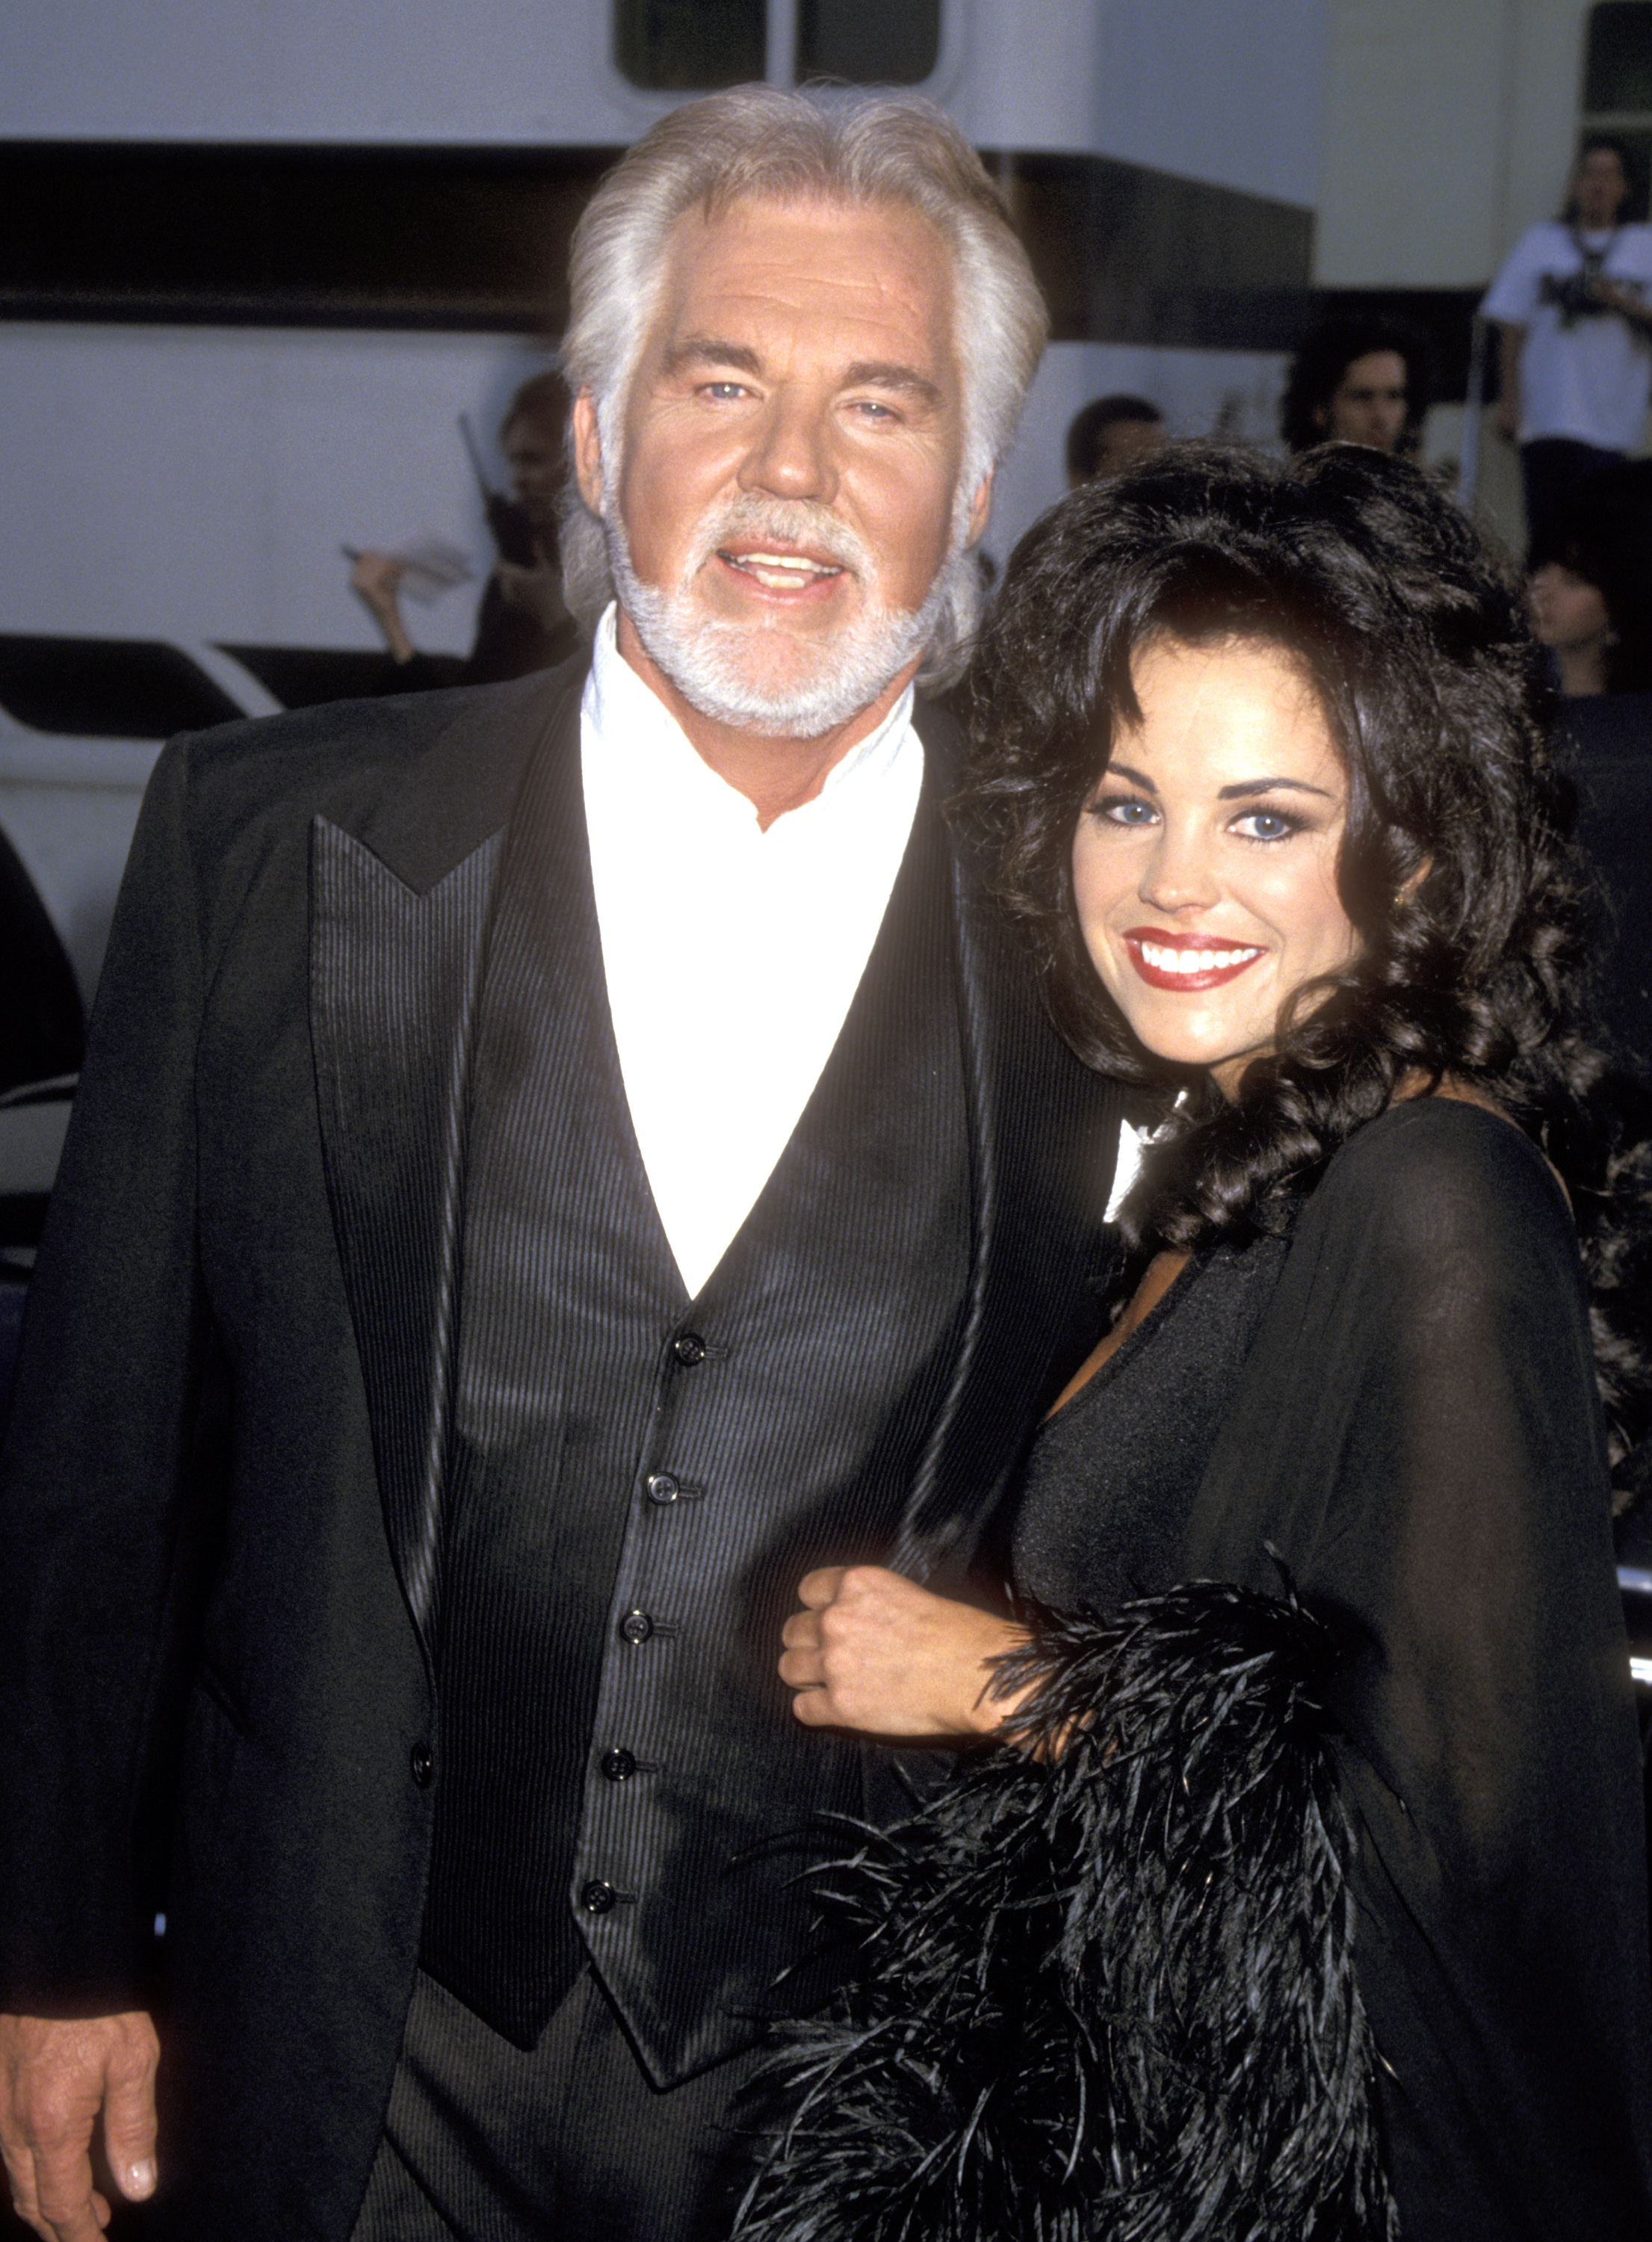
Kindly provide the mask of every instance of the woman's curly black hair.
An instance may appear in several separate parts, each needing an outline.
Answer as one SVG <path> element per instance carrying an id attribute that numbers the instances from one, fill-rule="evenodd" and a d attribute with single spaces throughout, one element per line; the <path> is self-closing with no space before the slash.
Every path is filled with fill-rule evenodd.
<path id="1" fill-rule="evenodd" d="M 1181 446 L 1063 501 L 1027 534 L 1012 559 L 973 673 L 971 775 L 963 802 L 996 863 L 996 892 L 1028 940 L 1044 1002 L 1059 1031 L 1086 1062 L 1141 1087 L 1163 1114 L 1189 1082 L 1136 1041 L 1091 966 L 1074 912 L 1071 861 L 1074 828 L 1106 763 L 1114 724 L 1140 719 L 1130 679 L 1133 654 L 1151 639 L 1261 639 L 1289 651 L 1312 681 L 1345 767 L 1349 797 L 1337 878 L 1361 952 L 1286 1009 L 1274 1051 L 1252 1062 L 1233 1101 L 1196 1084 L 1124 1212 L 1133 1257 L 1282 1225 L 1288 1196 L 1308 1189 L 1350 1133 L 1415 1087 L 1451 1081 L 1494 1102 L 1538 1140 L 1570 1192 L 1593 1292 L 1595 1346 L 1615 1465 L 1652 1429 L 1652 1126 L 1644 1097 L 1584 1032 L 1585 983 L 1595 921 L 1594 888 L 1569 841 L 1573 789 L 1550 750 L 1555 700 L 1528 628 L 1520 587 L 1448 499 L 1415 467 L 1370 449 L 1335 444 L 1285 463 L 1230 451 Z"/>

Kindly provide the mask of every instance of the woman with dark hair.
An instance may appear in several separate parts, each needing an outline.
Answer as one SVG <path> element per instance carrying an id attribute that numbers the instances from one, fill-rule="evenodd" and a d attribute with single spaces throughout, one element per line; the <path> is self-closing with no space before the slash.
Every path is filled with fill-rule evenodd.
<path id="1" fill-rule="evenodd" d="M 887 1736 L 993 1740 L 908 1823 L 839 1867 L 834 1909 L 868 1944 L 860 1993 L 789 2058 L 799 2101 L 745 2214 L 761 2242 L 952 2238 L 1639 2239 L 1652 2232 L 1652 2009 L 1638 1741 L 1612 1557 L 1612 1472 L 1631 1487 L 1648 1420 L 1647 1154 L 1578 1023 L 1588 908 L 1546 732 L 1553 708 L 1515 584 L 1421 473 L 1371 452 L 1337 446 L 1289 465 L 1185 450 L 1067 499 L 1017 549 L 981 652 L 971 808 L 1060 1030 L 1085 1059 L 1135 1082 L 1153 1131 L 1120 1218 L 1127 1256 L 1094 1352 L 1053 1401 L 1007 1534 L 1012 1617 L 865 1566 L 808 1575 L 779 1668 L 800 1720 Z"/>
<path id="2" fill-rule="evenodd" d="M 1555 662 L 1560 690 L 1566 697 L 1652 690 L 1652 482 L 1646 462 L 1609 468 L 1589 478 L 1549 516 L 1533 540 L 1528 561 L 1528 601 L 1534 632 Z"/>

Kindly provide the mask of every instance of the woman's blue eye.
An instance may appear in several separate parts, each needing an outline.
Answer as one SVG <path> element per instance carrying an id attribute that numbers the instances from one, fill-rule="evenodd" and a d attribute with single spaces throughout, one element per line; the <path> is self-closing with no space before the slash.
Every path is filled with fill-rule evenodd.
<path id="1" fill-rule="evenodd" d="M 1109 821 L 1127 826 L 1136 826 L 1152 822 L 1156 814 L 1150 804 L 1137 798 L 1117 797 L 1105 800 L 1098 805 L 1099 813 Z"/>
<path id="2" fill-rule="evenodd" d="M 1270 810 L 1257 810 L 1247 814 L 1239 822 L 1241 829 L 1251 828 L 1248 837 L 1265 842 L 1281 840 L 1298 829 L 1297 821 L 1284 813 Z"/>

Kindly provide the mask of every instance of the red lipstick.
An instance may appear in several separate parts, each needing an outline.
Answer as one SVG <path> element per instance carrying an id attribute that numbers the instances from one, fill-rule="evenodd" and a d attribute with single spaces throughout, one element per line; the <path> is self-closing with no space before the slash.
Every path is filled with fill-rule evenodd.
<path id="1" fill-rule="evenodd" d="M 1156 989 L 1190 992 L 1206 991 L 1231 982 L 1267 953 L 1266 948 L 1207 934 L 1194 935 L 1152 928 L 1128 930 L 1122 937 L 1136 972 L 1144 982 Z M 1176 967 L 1163 962 L 1171 954 L 1188 963 Z M 1210 962 L 1196 966 L 1190 962 L 1195 957 Z"/>

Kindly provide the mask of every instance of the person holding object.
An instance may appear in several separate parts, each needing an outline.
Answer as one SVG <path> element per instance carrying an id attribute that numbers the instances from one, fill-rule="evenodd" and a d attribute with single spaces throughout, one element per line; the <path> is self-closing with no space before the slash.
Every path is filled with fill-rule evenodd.
<path id="1" fill-rule="evenodd" d="M 1493 420 L 1502 434 L 1520 445 L 1528 538 L 1536 539 L 1550 513 L 1588 476 L 1620 460 L 1640 445 L 1652 374 L 1652 227 L 1625 218 L 1631 190 L 1629 153 L 1622 142 L 1595 134 L 1584 140 L 1561 219 L 1528 227 L 1508 257 L 1481 304 L 1481 315 L 1499 326 L 1502 386 Z"/>
<path id="2" fill-rule="evenodd" d="M 1613 1563 L 1611 1476 L 1639 1484 L 1649 1418 L 1649 1144 L 1643 1094 L 1612 1086 L 1577 1022 L 1587 900 L 1546 735 L 1553 708 L 1513 582 L 1421 473 L 1341 446 L 1289 464 L 1187 451 L 1065 500 L 1022 540 L 983 644 L 971 807 L 997 852 L 997 889 L 1028 937 L 1053 1020 L 1089 1064 L 1135 1076 L 1161 1117 L 1120 1218 L 1131 1251 L 1108 1323 L 1040 1431 L 1009 1541 L 1020 1619 L 998 1619 L 874 1567 L 833 1565 L 806 1575 L 779 1666 L 806 1726 L 998 1742 L 918 1817 L 823 1880 L 866 1935 L 866 1978 L 836 2023 L 801 2030 L 798 2103 L 741 2224 L 753 2242 L 1051 2234 L 1392 2237 L 1409 2242 L 1627 2242 L 1652 2230 L 1652 2005 L 1638 1739 Z"/>
<path id="3" fill-rule="evenodd" d="M 673 110 L 608 175 L 577 231 L 566 339 L 578 495 L 560 543 L 570 601 L 596 631 L 590 660 L 513 684 L 307 711 L 174 744 L 144 807 L 33 1294 L 0 1484 L 0 2134 L 14 2199 L 37 2235 L 91 2242 L 101 2214 L 87 2154 L 100 2110 L 117 2185 L 184 2242 L 449 2242 L 451 2236 L 692 2242 L 726 2231 L 726 2111 L 774 2012 L 830 1997 L 799 1880 L 821 1818 L 900 1810 L 888 1754 L 797 1725 L 771 1657 L 795 1579 L 839 1550 L 958 1584 L 1046 1397 L 1083 1351 L 1120 1098 L 1060 1044 L 937 807 L 957 782 L 951 728 L 913 696 L 957 677 L 974 626 L 974 543 L 1043 341 L 1045 310 L 994 187 L 956 127 L 919 97 L 800 96 L 752 86 Z"/>
<path id="4" fill-rule="evenodd" d="M 472 650 L 462 664 L 441 663 L 418 651 L 407 633 L 398 595 L 405 564 L 391 554 L 371 549 L 353 554 L 350 584 L 378 624 L 394 668 L 392 689 L 401 691 L 445 685 L 502 681 L 555 666 L 576 652 L 580 634 L 564 598 L 557 522 L 565 477 L 565 437 L 570 400 L 565 383 L 554 370 L 530 376 L 515 392 L 499 427 L 499 442 L 511 471 L 512 499 L 483 487 L 489 522 L 498 555 L 484 588 Z"/>

